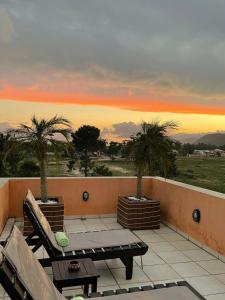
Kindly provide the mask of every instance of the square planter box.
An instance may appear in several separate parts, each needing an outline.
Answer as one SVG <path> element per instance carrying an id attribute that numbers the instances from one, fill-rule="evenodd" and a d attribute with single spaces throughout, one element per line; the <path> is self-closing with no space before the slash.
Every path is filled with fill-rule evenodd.
<path id="1" fill-rule="evenodd" d="M 128 228 L 133 230 L 148 229 L 160 229 L 160 202 L 152 199 L 146 198 L 149 200 L 145 201 L 135 200 L 130 200 L 126 197 L 118 197 L 117 216 L 117 222 L 125 228 Z"/>
<path id="2" fill-rule="evenodd" d="M 49 197 L 50 200 L 57 200 L 57 203 L 39 204 L 39 206 L 49 222 L 50 225 L 53 232 L 62 231 L 64 231 L 64 204 L 62 198 L 63 197 Z M 24 229 L 23 231 L 25 236 L 29 235 L 33 230 L 33 228 L 25 213 L 24 214 Z M 36 200 L 41 200 L 38 198 L 36 198 Z"/>

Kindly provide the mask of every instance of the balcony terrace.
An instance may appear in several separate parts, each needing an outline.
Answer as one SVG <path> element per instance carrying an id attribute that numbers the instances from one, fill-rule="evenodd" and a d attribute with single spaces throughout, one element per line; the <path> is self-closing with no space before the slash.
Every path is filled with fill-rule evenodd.
<path id="1" fill-rule="evenodd" d="M 144 195 L 160 200 L 162 224 L 160 230 L 146 230 L 134 231 L 137 236 L 149 245 L 148 253 L 143 256 L 143 270 L 140 258 L 136 256 L 135 260 L 133 276 L 131 280 L 125 280 L 124 267 L 119 260 L 111 260 L 95 262 L 101 276 L 98 282 L 98 291 L 139 286 L 183 280 L 188 282 L 209 300 L 218 300 L 225 299 L 225 237 L 224 232 L 225 196 L 219 193 L 160 178 L 145 177 L 143 181 Z M 117 199 L 119 195 L 132 195 L 135 190 L 136 178 L 125 178 L 112 177 L 108 178 L 48 178 L 49 196 L 62 196 L 65 204 L 65 219 L 64 224 L 67 232 L 79 232 L 122 228 L 116 221 Z M 4 239 L 11 227 L 11 222 L 6 223 L 9 218 L 14 218 L 18 226 L 22 228 L 23 222 L 22 202 L 27 189 L 30 188 L 34 194 L 38 196 L 39 180 L 35 178 L 23 178 L 19 179 L 2 180 L 0 184 L 0 230 Z M 192 213 L 197 207 L 201 212 L 201 219 L 200 223 L 193 222 Z M 80 293 L 80 289 L 67 288 L 63 290 L 63 295 L 72 295 Z M 87 202 L 82 201 L 82 194 L 86 190 L 91 195 Z M 47 255 L 43 249 L 38 249 L 37 258 L 42 258 Z M 0 299 L 9 299 L 0 287 Z M 51 276 L 51 268 L 46 268 L 47 273 Z"/>

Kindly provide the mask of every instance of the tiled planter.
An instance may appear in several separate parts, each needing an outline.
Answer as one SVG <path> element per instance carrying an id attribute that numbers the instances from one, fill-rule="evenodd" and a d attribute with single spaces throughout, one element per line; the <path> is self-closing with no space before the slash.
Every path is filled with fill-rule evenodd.
<path id="1" fill-rule="evenodd" d="M 39 204 L 40 207 L 50 224 L 51 228 L 53 232 L 59 231 L 63 231 L 64 229 L 64 204 L 62 198 L 63 197 L 51 197 L 48 199 L 57 199 L 57 203 L 51 204 L 53 203 L 47 204 Z M 24 235 L 26 236 L 30 234 L 33 230 L 33 228 L 31 224 L 26 215 L 25 213 L 24 216 Z"/>
<path id="2" fill-rule="evenodd" d="M 160 229 L 160 202 L 155 200 L 149 199 L 146 201 L 138 201 L 130 200 L 126 197 L 119 197 L 118 200 L 117 215 L 117 219 L 118 223 L 122 225 L 123 227 L 128 228 L 133 230 L 146 229 Z"/>

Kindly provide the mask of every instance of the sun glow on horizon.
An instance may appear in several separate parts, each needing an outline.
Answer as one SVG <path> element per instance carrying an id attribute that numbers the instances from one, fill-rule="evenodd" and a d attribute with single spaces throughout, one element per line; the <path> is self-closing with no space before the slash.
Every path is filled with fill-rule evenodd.
<path id="1" fill-rule="evenodd" d="M 191 95 L 189 101 L 182 101 L 182 96 L 173 96 L 167 97 L 164 95 L 155 96 L 147 95 L 146 96 L 126 95 L 121 94 L 115 95 L 99 95 L 87 93 L 75 93 L 67 91 L 46 91 L 31 87 L 16 88 L 10 85 L 6 85 L 0 91 L 0 101 L 3 99 L 11 99 L 17 101 L 22 101 L 55 104 L 70 104 L 88 106 L 96 106 L 109 107 L 133 111 L 144 112 L 157 112 L 168 113 L 210 115 L 225 115 L 225 106 L 220 102 L 216 103 L 207 101 L 208 102 L 197 103 L 191 100 Z M 187 96 L 184 96 L 185 99 Z"/>
<path id="2" fill-rule="evenodd" d="M 163 121 L 172 120 L 176 121 L 179 127 L 174 133 L 202 133 L 213 132 L 225 129 L 225 117 L 220 115 L 188 114 L 161 112 L 146 112 L 132 111 L 118 108 L 92 105 L 87 106 L 71 104 L 46 103 L 6 100 L 0 100 L 0 104 L 1 108 L 0 113 L 0 123 L 8 123 L 13 127 L 14 127 L 23 122 L 28 122 L 33 114 L 40 118 L 49 118 L 56 114 L 64 116 L 70 120 L 74 129 L 86 124 L 94 125 L 102 130 L 107 129 L 107 130 L 112 129 L 114 124 L 132 122 L 136 124 L 140 124 L 144 121 L 148 122 L 154 120 L 159 120 Z M 121 138 L 116 137 L 110 132 L 107 137 L 116 140 L 121 140 Z"/>

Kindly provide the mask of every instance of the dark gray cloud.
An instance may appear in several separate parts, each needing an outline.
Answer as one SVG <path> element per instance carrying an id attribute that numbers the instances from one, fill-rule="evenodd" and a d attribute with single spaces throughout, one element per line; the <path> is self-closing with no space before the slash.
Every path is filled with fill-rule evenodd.
<path id="1" fill-rule="evenodd" d="M 117 123 L 113 124 L 111 128 L 104 128 L 101 132 L 102 139 L 103 138 L 109 138 L 109 140 L 118 139 L 128 139 L 132 136 L 136 135 L 138 133 L 137 132 L 141 131 L 141 124 L 137 124 L 131 121 L 129 122 L 125 122 Z M 193 143 L 195 142 L 200 138 L 207 134 L 212 133 L 210 134 L 217 133 L 224 133 L 224 131 L 212 131 L 214 132 L 209 132 L 189 133 L 182 133 L 182 132 L 175 134 L 173 133 L 170 135 L 173 139 L 178 141 L 182 143 Z"/>
<path id="2" fill-rule="evenodd" d="M 123 122 L 119 123 L 113 124 L 111 129 L 107 128 L 104 128 L 101 133 L 102 138 L 110 136 L 112 137 L 126 139 L 130 138 L 131 136 L 136 134 L 141 128 L 141 124 L 136 124 L 133 122 Z"/>
<path id="3" fill-rule="evenodd" d="M 49 81 L 54 81 L 57 71 L 67 75 L 75 73 L 84 74 L 94 78 L 103 79 L 108 78 L 151 89 L 152 84 L 167 90 L 176 88 L 203 95 L 213 94 L 222 97 L 223 105 L 225 88 L 224 82 L 225 74 L 225 0 L 219 0 L 112 0 L 63 0 L 2 0 L 0 6 L 0 80 L 15 82 L 22 85 L 41 77 L 46 70 L 50 70 L 48 77 Z"/>

